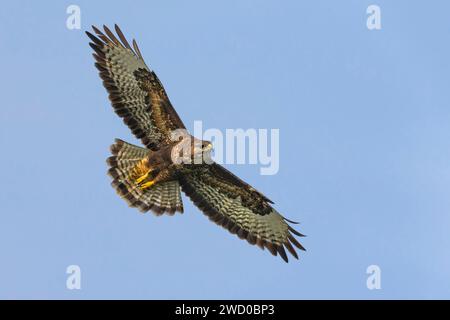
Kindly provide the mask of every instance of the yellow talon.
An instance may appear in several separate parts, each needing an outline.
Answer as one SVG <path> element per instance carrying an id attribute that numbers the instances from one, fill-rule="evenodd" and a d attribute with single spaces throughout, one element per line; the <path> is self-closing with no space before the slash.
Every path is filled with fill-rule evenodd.
<path id="1" fill-rule="evenodd" d="M 148 160 L 149 159 L 145 158 L 138 162 L 138 163 L 133 170 L 133 171 L 132 175 L 135 180 L 135 182 L 140 189 L 143 190 L 150 187 L 155 183 L 153 180 L 147 181 L 145 181 L 153 171 L 153 168 L 149 167 Z"/>
<path id="2" fill-rule="evenodd" d="M 147 178 L 150 172 L 150 170 L 148 170 L 147 173 L 146 173 L 138 178 L 136 179 L 136 183 L 140 184 L 143 181 Z"/>
<path id="3" fill-rule="evenodd" d="M 139 184 L 139 188 L 142 190 L 146 189 L 152 186 L 155 182 L 152 180 L 150 181 L 149 181 L 143 184 Z"/>

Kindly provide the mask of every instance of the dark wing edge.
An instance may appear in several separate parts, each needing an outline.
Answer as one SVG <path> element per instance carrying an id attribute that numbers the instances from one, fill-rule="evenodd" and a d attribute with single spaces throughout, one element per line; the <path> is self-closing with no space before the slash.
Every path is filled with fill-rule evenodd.
<path id="1" fill-rule="evenodd" d="M 98 70 L 104 86 L 108 90 L 110 100 L 116 113 L 120 116 L 136 137 L 141 140 L 146 147 L 154 150 L 161 141 L 170 139 L 169 134 L 172 130 L 185 127 L 178 115 L 172 106 L 164 89 L 156 74 L 147 67 L 137 44 L 133 38 L 131 47 L 119 27 L 115 24 L 115 29 L 118 39 L 108 27 L 103 26 L 104 32 L 92 25 L 95 35 L 87 31 L 85 32 L 91 41 L 89 45 L 94 51 L 93 56 L 96 61 L 95 65 Z"/>
<path id="2" fill-rule="evenodd" d="M 294 246 L 301 250 L 306 251 L 294 236 L 303 237 L 305 236 L 297 231 L 288 224 L 288 222 L 295 223 L 285 218 L 274 209 L 264 200 L 264 205 L 270 208 L 270 213 L 258 214 L 251 210 L 242 203 L 239 199 L 216 188 L 207 182 L 208 179 L 202 179 L 193 172 L 192 174 L 184 174 L 180 179 L 181 186 L 183 191 L 200 210 L 212 221 L 228 230 L 230 233 L 235 234 L 241 239 L 247 240 L 249 244 L 256 245 L 262 249 L 267 248 L 270 253 L 275 256 L 279 255 L 287 263 L 288 259 L 285 248 L 294 258 L 299 259 L 299 258 Z M 229 171 L 219 165 L 214 164 L 215 168 L 207 173 L 202 172 L 202 176 L 210 175 L 210 178 L 221 179 L 221 182 L 226 184 L 233 183 L 236 176 L 232 175 L 231 180 L 226 180 Z M 220 168 L 224 169 L 221 175 L 216 174 Z M 236 188 L 242 188 L 242 186 L 236 184 Z"/>

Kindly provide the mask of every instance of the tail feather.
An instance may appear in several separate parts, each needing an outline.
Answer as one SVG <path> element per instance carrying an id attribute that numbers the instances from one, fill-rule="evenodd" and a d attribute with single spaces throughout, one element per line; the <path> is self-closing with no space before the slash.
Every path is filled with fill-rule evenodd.
<path id="1" fill-rule="evenodd" d="M 183 212 L 183 205 L 181 195 L 179 182 L 175 180 L 171 181 L 158 183 L 150 188 L 142 190 L 136 184 L 132 177 L 132 171 L 138 162 L 148 155 L 148 150 L 125 142 L 116 138 L 115 144 L 111 146 L 112 156 L 107 159 L 107 162 L 110 167 L 108 173 L 113 179 L 112 185 L 120 196 L 127 202 L 129 206 L 138 208 L 140 211 L 145 212 L 151 210 L 158 215 L 162 215 L 163 213 L 174 214 L 176 211 Z"/>

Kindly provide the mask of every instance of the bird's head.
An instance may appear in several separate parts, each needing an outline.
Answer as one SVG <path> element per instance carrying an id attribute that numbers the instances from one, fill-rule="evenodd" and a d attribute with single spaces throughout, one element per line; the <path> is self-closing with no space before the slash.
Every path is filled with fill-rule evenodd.
<path id="1" fill-rule="evenodd" d="M 211 142 L 210 141 L 193 138 L 193 142 L 191 151 L 193 163 L 196 164 L 202 163 L 207 161 L 211 159 L 211 151 L 213 147 Z"/>
<path id="2" fill-rule="evenodd" d="M 212 143 L 209 141 L 198 139 L 188 134 L 183 134 L 185 135 L 180 136 L 178 141 L 174 143 L 171 152 L 172 162 L 179 164 L 195 164 L 210 163 L 212 162 L 211 157 Z"/>

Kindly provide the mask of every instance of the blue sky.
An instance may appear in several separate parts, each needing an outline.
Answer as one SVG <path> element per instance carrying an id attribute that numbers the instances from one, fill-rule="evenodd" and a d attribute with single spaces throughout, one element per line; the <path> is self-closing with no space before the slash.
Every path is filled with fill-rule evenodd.
<path id="1" fill-rule="evenodd" d="M 448 1 L 240 1 L 141 1 L 125 2 L 57 1 L 41 3 L 21 1 L 3 2 L 0 17 L 2 106 L 0 110 L 1 181 L 0 186 L 0 298 L 43 298 L 82 299 L 101 298 L 190 299 L 429 298 L 450 298 L 450 89 L 450 26 Z M 135 37 L 148 64 L 157 72 L 180 116 L 190 129 L 196 119 L 213 128 L 280 128 L 280 171 L 274 176 L 261 176 L 257 165 L 231 165 L 227 167 L 270 197 L 281 214 L 301 222 L 299 229 L 308 236 L 303 242 L 308 251 L 288 264 L 238 239 L 209 221 L 186 197 L 184 215 L 156 217 L 127 207 L 110 186 L 105 160 L 114 137 L 139 144 L 113 112 L 95 69 L 84 31 L 95 25 L 119 23 L 128 38 Z M 366 26 L 366 8 L 373 3 L 381 7 L 382 30 L 369 31 Z M 66 29 L 66 7 L 74 3 L 81 7 L 81 30 Z M 366 268 L 373 263 L 381 267 L 381 290 L 366 289 Z M 81 266 L 81 290 L 66 289 L 66 267 L 75 264 Z"/>

